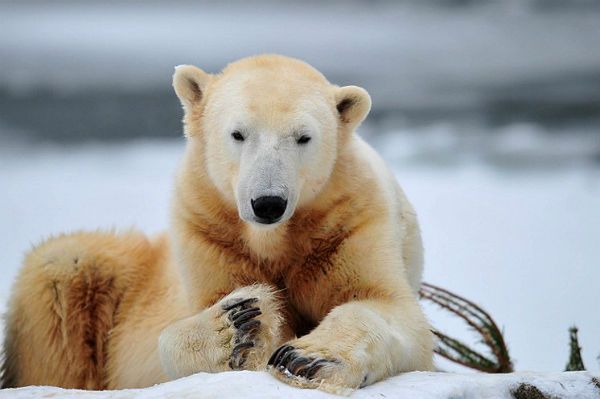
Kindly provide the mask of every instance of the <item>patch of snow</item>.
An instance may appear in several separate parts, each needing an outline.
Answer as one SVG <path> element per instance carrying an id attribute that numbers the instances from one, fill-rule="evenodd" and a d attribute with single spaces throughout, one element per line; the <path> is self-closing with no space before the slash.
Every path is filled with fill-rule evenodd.
<path id="1" fill-rule="evenodd" d="M 600 388 L 593 384 L 591 374 L 585 372 L 551 373 L 475 374 L 413 372 L 391 378 L 354 392 L 350 397 L 354 399 L 380 398 L 443 399 L 453 398 L 470 399 L 514 399 L 510 393 L 522 383 L 528 383 L 536 387 L 546 395 L 563 399 L 588 399 L 599 398 Z M 43 397 L 48 398 L 75 399 L 111 399 L 206 398 L 253 399 L 286 398 L 331 399 L 341 397 L 316 390 L 301 389 L 289 386 L 277 380 L 265 372 L 238 371 L 214 374 L 201 373 L 188 377 L 143 389 L 134 389 L 115 391 L 94 391 L 68 390 L 51 387 L 28 387 L 16 389 L 0 390 L 0 399 L 30 399 Z"/>
<path id="2" fill-rule="evenodd" d="M 380 126 L 380 132 L 370 134 L 367 139 L 375 145 L 386 160 L 396 165 L 412 165 L 419 164 L 426 167 L 434 165 L 450 167 L 454 171 L 456 166 L 468 166 L 473 163 L 478 168 L 482 164 L 495 165 L 514 171 L 533 169 L 542 174 L 575 167 L 580 169 L 595 168 L 600 155 L 600 142 L 597 125 L 585 126 L 573 126 L 551 129 L 532 123 L 513 123 L 505 126 L 491 127 L 476 123 L 463 123 L 441 122 L 418 127 L 414 126 L 402 127 L 402 122 L 392 120 L 392 126 Z M 367 126 L 369 132 L 374 128 Z"/>

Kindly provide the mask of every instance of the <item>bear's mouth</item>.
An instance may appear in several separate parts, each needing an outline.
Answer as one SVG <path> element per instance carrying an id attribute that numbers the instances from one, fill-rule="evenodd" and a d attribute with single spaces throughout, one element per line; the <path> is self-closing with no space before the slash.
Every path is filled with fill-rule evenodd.
<path id="1" fill-rule="evenodd" d="M 276 220 L 270 219 L 266 219 L 256 218 L 253 220 L 257 223 L 265 225 L 269 225 L 277 223 L 281 220 L 281 218 L 275 219 Z"/>

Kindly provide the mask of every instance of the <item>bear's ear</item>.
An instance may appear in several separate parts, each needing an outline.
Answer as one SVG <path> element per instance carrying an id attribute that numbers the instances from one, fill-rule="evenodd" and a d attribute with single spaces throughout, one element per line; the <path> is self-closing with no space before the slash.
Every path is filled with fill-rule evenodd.
<path id="1" fill-rule="evenodd" d="M 212 75 L 206 73 L 202 70 L 192 65 L 180 65 L 175 68 L 175 72 L 173 76 L 173 87 L 182 104 L 187 111 L 193 104 L 198 103 L 202 99 L 205 89 L 212 77 Z"/>
<path id="2" fill-rule="evenodd" d="M 353 86 L 345 86 L 337 89 L 335 96 L 336 107 L 341 123 L 351 128 L 355 128 L 365 119 L 371 108 L 371 99 L 367 91 L 361 87 Z"/>

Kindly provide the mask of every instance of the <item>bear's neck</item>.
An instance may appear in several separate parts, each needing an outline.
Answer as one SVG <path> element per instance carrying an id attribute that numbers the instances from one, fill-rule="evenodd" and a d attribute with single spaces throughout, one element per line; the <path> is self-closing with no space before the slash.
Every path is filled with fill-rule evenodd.
<path id="1" fill-rule="evenodd" d="M 335 244 L 344 233 L 350 216 L 346 210 L 350 201 L 346 174 L 343 169 L 346 162 L 336 162 L 330 182 L 310 205 L 298 208 L 291 219 L 275 227 L 267 228 L 253 225 L 240 220 L 237 209 L 226 202 L 205 171 L 202 159 L 186 156 L 177 179 L 173 210 L 173 235 L 195 234 L 200 241 L 219 247 L 224 251 L 238 251 L 240 257 L 274 270 L 289 265 L 310 254 L 313 250 L 314 242 Z M 180 244 L 196 241 L 177 239 Z"/>

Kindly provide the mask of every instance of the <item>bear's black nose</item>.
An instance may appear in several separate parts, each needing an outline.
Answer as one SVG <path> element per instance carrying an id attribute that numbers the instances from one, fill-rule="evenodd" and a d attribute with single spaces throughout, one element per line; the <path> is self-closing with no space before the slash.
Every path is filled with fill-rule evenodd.
<path id="1" fill-rule="evenodd" d="M 285 212 L 287 204 L 287 200 L 278 196 L 263 196 L 251 201 L 251 203 L 254 213 L 258 217 L 258 222 L 264 224 L 271 224 L 277 222 Z"/>

